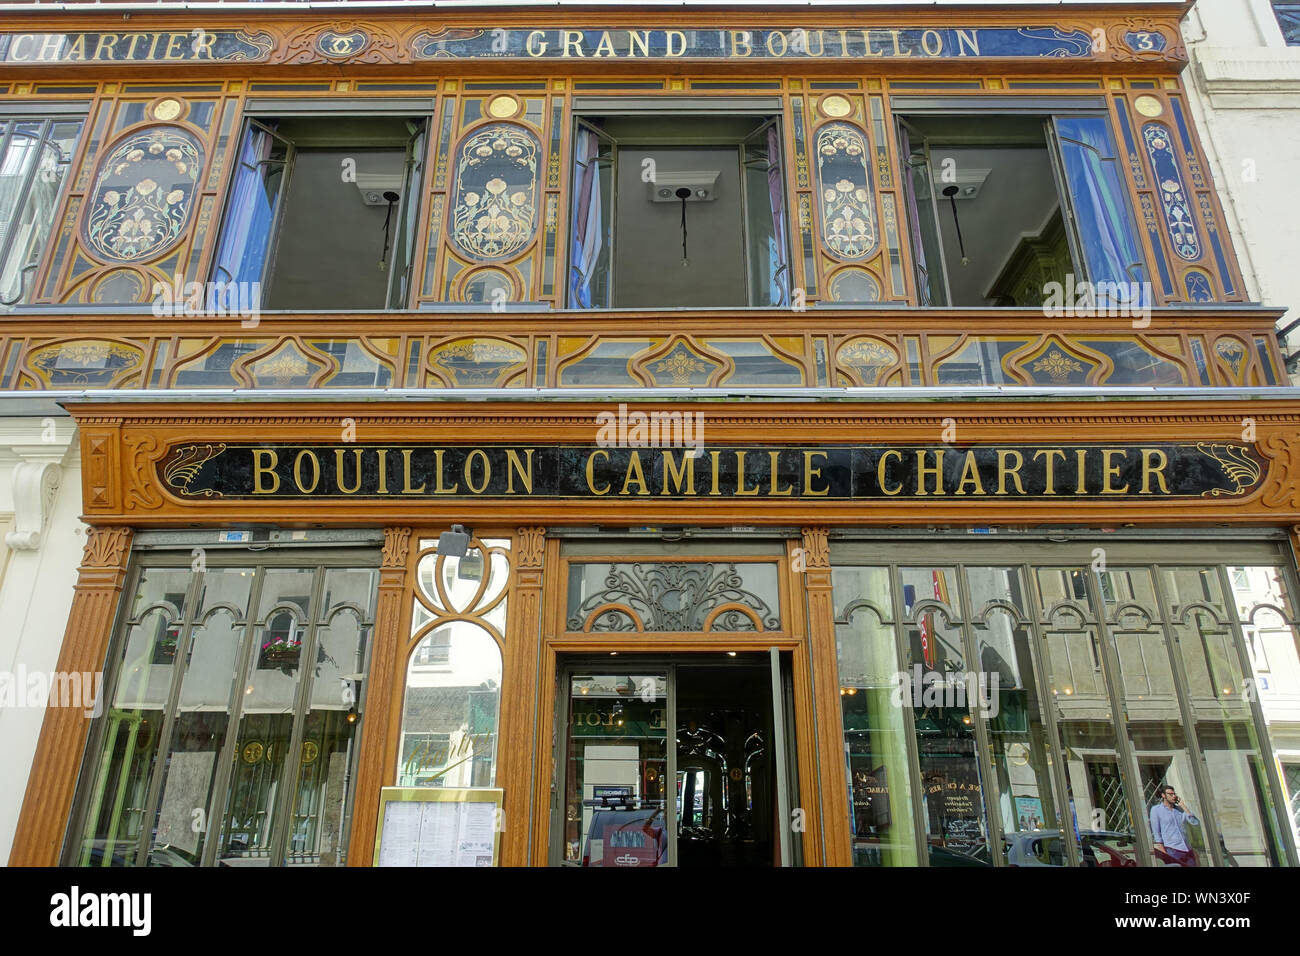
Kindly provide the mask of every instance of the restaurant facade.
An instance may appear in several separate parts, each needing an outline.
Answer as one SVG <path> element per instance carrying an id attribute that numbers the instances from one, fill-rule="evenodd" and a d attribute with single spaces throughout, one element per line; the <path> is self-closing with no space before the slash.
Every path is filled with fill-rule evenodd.
<path id="1" fill-rule="evenodd" d="M 1138 866 L 1186 864 L 1152 839 L 1149 812 L 1171 785 L 1195 816 L 1188 848 L 1202 867 L 1299 864 L 1300 696 L 1296 556 L 1300 541 L 1300 410 L 1273 327 L 1287 303 L 1252 303 L 1184 94 L 1183 3 L 726 8 L 511 7 L 465 11 L 410 4 L 222 5 L 171 12 L 146 4 L 13 6 L 0 23 L 0 178 L 8 217 L 0 249 L 0 415 L 75 424 L 84 544 L 55 671 L 103 680 L 94 706 L 48 706 L 36 739 L 9 862 L 28 865 L 483 865 Z"/>

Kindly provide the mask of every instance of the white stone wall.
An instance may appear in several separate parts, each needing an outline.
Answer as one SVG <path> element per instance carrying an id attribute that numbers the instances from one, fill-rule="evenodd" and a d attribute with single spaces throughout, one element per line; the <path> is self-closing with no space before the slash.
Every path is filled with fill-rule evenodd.
<path id="1" fill-rule="evenodd" d="M 0 706 L 0 761 L 4 782 L 0 789 L 0 865 L 8 861 L 25 790 L 45 712 L 43 707 L 27 705 L 26 686 L 12 686 L 17 676 L 55 671 L 86 537 L 81 515 L 81 472 L 75 429 L 69 417 L 52 418 L 0 418 L 0 547 L 0 671 L 17 695 Z"/>
<path id="2" fill-rule="evenodd" d="M 1183 30 L 1191 62 L 1184 76 L 1192 110 L 1224 207 L 1250 298 L 1270 306 L 1287 307 L 1288 313 L 1279 326 L 1300 318 L 1300 46 L 1287 47 L 1269 0 L 1200 0 L 1184 21 Z M 1300 331 L 1291 333 L 1285 352 L 1300 351 Z M 1293 383 L 1300 384 L 1300 375 L 1292 374 Z"/>

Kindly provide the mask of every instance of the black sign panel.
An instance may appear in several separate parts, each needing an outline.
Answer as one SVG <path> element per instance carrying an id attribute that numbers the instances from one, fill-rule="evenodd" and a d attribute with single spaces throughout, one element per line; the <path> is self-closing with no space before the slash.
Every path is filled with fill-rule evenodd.
<path id="1" fill-rule="evenodd" d="M 1141 444 L 957 445 L 872 444 L 803 446 L 741 445 L 686 447 L 604 447 L 589 445 L 466 445 L 338 443 L 322 444 L 193 443 L 174 446 L 157 466 L 165 488 L 181 499 L 449 498 L 634 499 L 760 498 L 808 500 L 969 499 L 1177 499 L 1249 496 L 1261 483 L 1265 465 L 1252 446 L 1234 443 L 1152 443 Z"/>

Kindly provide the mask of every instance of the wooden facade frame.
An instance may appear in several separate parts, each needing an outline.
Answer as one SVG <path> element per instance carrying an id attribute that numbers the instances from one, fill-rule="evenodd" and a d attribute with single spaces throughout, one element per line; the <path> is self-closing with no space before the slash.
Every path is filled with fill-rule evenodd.
<path id="1" fill-rule="evenodd" d="M 1247 498 L 1182 502 L 992 501 L 957 506 L 924 500 L 854 503 L 753 499 L 709 503 L 493 501 L 417 502 L 314 501 L 303 504 L 179 500 L 159 480 L 151 465 L 175 439 L 230 440 L 254 433 L 267 442 L 336 435 L 341 417 L 352 417 L 367 439 L 465 441 L 488 434 L 510 440 L 590 440 L 599 405 L 514 403 L 434 406 L 301 404 L 81 404 L 70 406 L 81 430 L 85 520 L 120 544 L 134 527 L 222 526 L 263 521 L 281 526 L 383 526 L 386 532 L 351 842 L 352 864 L 363 865 L 373 841 L 378 788 L 393 782 L 419 543 L 454 520 L 472 523 L 481 537 L 509 537 L 512 564 L 503 652 L 503 688 L 497 785 L 505 788 L 507 825 L 502 858 L 507 865 L 543 864 L 548 854 L 555 681 L 561 654 L 629 649 L 627 638 L 567 633 L 563 625 L 564 564 L 559 539 L 547 536 L 541 523 L 572 524 L 596 518 L 605 527 L 667 521 L 725 528 L 730 525 L 803 527 L 802 540 L 787 542 L 785 568 L 801 550 L 804 569 L 779 575 L 787 619 L 782 633 L 671 636 L 639 641 L 634 650 L 672 652 L 778 646 L 794 655 L 799 786 L 808 815 L 803 849 L 808 863 L 848 865 L 848 827 L 826 529 L 832 526 L 930 525 L 937 523 L 1283 527 L 1300 526 L 1300 455 L 1291 439 L 1300 423 L 1294 403 L 1260 400 L 1246 404 L 1220 401 L 927 404 L 788 404 L 702 405 L 712 442 L 761 437 L 766 441 L 860 441 L 865 435 L 933 441 L 950 418 L 963 442 L 1026 440 L 1060 444 L 1090 441 L 1160 440 L 1240 440 L 1245 410 L 1253 421 L 1255 448 L 1268 464 L 1263 480 Z M 47 811 L 71 803 L 85 726 L 65 727 L 68 711 L 51 711 L 39 746 L 12 863 L 53 863 L 68 817 Z M 112 548 L 111 569 L 83 568 L 70 625 L 78 633 L 63 649 L 69 669 L 94 670 L 103 664 L 128 550 Z M 75 610 L 88 602 L 95 608 L 93 625 Z"/>
<path id="2" fill-rule="evenodd" d="M 285 348 L 320 357 L 310 338 L 349 339 L 390 373 L 394 388 L 565 388 L 564 368 L 607 342 L 659 337 L 626 364 L 633 387 L 664 386 L 647 367 L 678 344 L 717 363 L 704 386 L 763 384 L 733 378 L 734 362 L 710 341 L 753 338 L 804 376 L 786 400 L 661 401 L 648 390 L 638 408 L 703 414 L 710 443 L 859 444 L 880 441 L 961 448 L 983 443 L 1228 442 L 1251 444 L 1265 468 L 1249 495 L 1184 500 L 943 498 L 856 501 L 761 498 L 442 499 L 429 496 L 319 500 L 184 498 L 159 477 L 159 463 L 178 442 L 335 443 L 345 420 L 365 443 L 591 443 L 610 401 L 421 401 L 330 399 L 325 388 L 340 367 L 332 356 L 295 387 L 323 390 L 308 401 L 206 401 L 200 388 L 185 402 L 75 401 L 68 406 L 81 433 L 83 519 L 91 528 L 58 665 L 62 671 L 98 671 L 106 657 L 136 529 L 272 524 L 281 527 L 383 528 L 385 534 L 349 845 L 350 865 L 369 865 L 376 832 L 379 788 L 395 782 L 421 543 L 455 521 L 511 543 L 496 782 L 505 792 L 504 865 L 543 865 L 549 858 L 557 682 L 562 654 L 628 650 L 627 638 L 566 633 L 562 543 L 546 529 L 565 525 L 755 527 L 786 533 L 778 582 L 787 616 L 782 634 L 643 636 L 632 650 L 669 653 L 776 646 L 791 653 L 806 863 L 849 866 L 852 857 L 827 536 L 834 527 L 972 525 L 1287 528 L 1300 556 L 1300 408 L 1294 400 L 1254 396 L 1107 400 L 1105 393 L 1066 399 L 801 400 L 800 387 L 942 386 L 942 364 L 982 336 L 1026 337 L 1000 364 L 1009 382 L 1044 385 L 1015 361 L 1053 345 L 1078 355 L 1085 339 L 1112 337 L 1167 359 L 1183 379 L 1135 384 L 1244 389 L 1284 384 L 1286 373 L 1272 326 L 1283 310 L 1246 307 L 1244 282 L 1179 74 L 1188 62 L 1178 23 L 1192 3 L 1137 3 L 1115 6 L 893 7 L 818 11 L 816 24 L 829 30 L 900 26 L 1018 26 L 1030 21 L 1100 33 L 1102 49 L 1083 59 L 594 59 L 411 59 L 413 38 L 432 29 L 482 28 L 482 11 L 436 11 L 437 20 L 392 10 L 344 18 L 342 10 L 206 11 L 132 13 L 131 30 L 252 29 L 272 38 L 265 62 L 0 62 L 0 105 L 84 102 L 88 111 L 44 261 L 34 278 L 36 310 L 0 317 L 0 390 L 183 389 L 179 375 L 228 342 L 258 343 L 230 367 L 231 388 L 268 388 L 256 365 Z M 893 183 L 872 182 L 878 224 L 894 202 L 902 285 L 890 277 L 878 309 L 565 312 L 574 105 L 576 97 L 774 97 L 780 100 L 792 269 L 816 306 L 836 268 L 819 237 L 815 174 L 798 171 L 793 115 L 801 115 L 806 155 L 832 89 L 842 92 Z M 1150 264 L 1157 305 L 1145 326 L 1124 315 L 1049 322 L 1039 311 L 920 309 L 904 217 L 893 95 L 1029 100 L 1046 94 L 1102 100 L 1122 154 L 1137 240 Z M 269 314 L 251 328 L 233 317 L 144 315 L 152 281 L 209 276 L 250 99 L 283 98 L 327 106 L 342 97 L 378 100 L 420 96 L 431 102 L 408 311 L 351 315 Z M 542 102 L 535 134 L 548 152 L 538 180 L 535 237 L 506 263 L 529 263 L 510 275 L 519 298 L 541 306 L 525 313 L 439 311 L 480 264 L 447 276 L 455 144 L 494 119 L 465 117 L 495 95 Z M 82 256 L 81 220 L 100 161 L 122 137 L 168 123 L 196 135 L 206 148 L 183 238 L 163 255 L 125 264 Z M 54 864 L 65 834 L 88 724 L 78 710 L 48 711 L 26 792 L 10 863 Z M 1223 256 L 1177 263 L 1155 218 L 1159 184 L 1153 158 L 1125 146 L 1121 130 L 1138 131 L 1141 117 L 1159 118 L 1181 142 L 1175 159 L 1204 235 L 1216 234 Z M 100 382 L 59 379 L 36 359 L 87 343 L 139 353 L 136 365 Z M 123 29 L 117 4 L 96 12 L 11 14 L 8 33 Z M 520 356 L 495 379 L 460 378 L 437 361 L 442 349 L 484 341 Z M 636 11 L 637 27 L 732 26 L 738 11 Z M 570 28 L 573 11 L 509 10 L 493 26 Z M 102 283 L 139 281 L 134 313 L 93 311 Z M 329 58 L 315 44 L 324 30 L 365 32 L 368 45 L 354 56 Z M 746 26 L 790 29 L 806 10 L 744 10 Z M 629 26 L 628 10 L 582 10 L 584 28 Z M 1130 30 L 1159 32 L 1165 49 L 1139 54 L 1123 44 Z M 1210 272 L 1210 302 L 1189 308 L 1188 273 Z M 882 365 L 849 361 L 854 346 L 893 352 Z M 864 264 L 889 269 L 884 235 Z M 172 120 L 153 113 L 169 97 L 185 106 Z M 1105 361 L 1080 384 L 1107 385 Z M 886 119 L 883 143 L 872 125 L 876 103 Z M 1162 288 L 1156 274 L 1161 255 L 1174 288 Z M 212 112 L 203 125 L 188 122 L 196 105 Z M 805 207 L 811 244 L 796 242 Z"/>

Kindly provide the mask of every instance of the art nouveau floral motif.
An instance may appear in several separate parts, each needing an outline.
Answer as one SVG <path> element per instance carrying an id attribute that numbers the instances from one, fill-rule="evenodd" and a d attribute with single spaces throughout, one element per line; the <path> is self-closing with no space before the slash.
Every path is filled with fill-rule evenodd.
<path id="1" fill-rule="evenodd" d="M 88 203 L 84 232 L 86 241 L 96 256 L 111 261 L 129 262 L 155 258 L 169 250 L 181 238 L 190 217 L 196 180 L 203 167 L 203 151 L 193 136 L 178 127 L 156 127 L 136 133 L 121 142 L 103 161 Z"/>
<path id="2" fill-rule="evenodd" d="M 1168 231 L 1175 252 L 1180 258 L 1190 261 L 1200 258 L 1201 252 L 1199 237 L 1176 157 L 1172 147 L 1169 130 L 1160 123 L 1148 123 L 1143 128 L 1143 136 L 1159 188 L 1158 190 Z"/>
<path id="3" fill-rule="evenodd" d="M 512 256 L 530 243 L 536 231 L 539 144 L 532 134 L 514 125 L 500 124 L 481 129 L 468 138 L 460 148 L 451 226 L 452 239 L 465 254 L 479 260 L 498 260 Z"/>
<path id="4" fill-rule="evenodd" d="M 877 228 L 865 137 L 861 131 L 845 122 L 824 125 L 817 133 L 818 186 L 822 210 L 822 229 L 824 244 L 840 259 L 859 260 L 870 254 L 877 245 Z"/>

